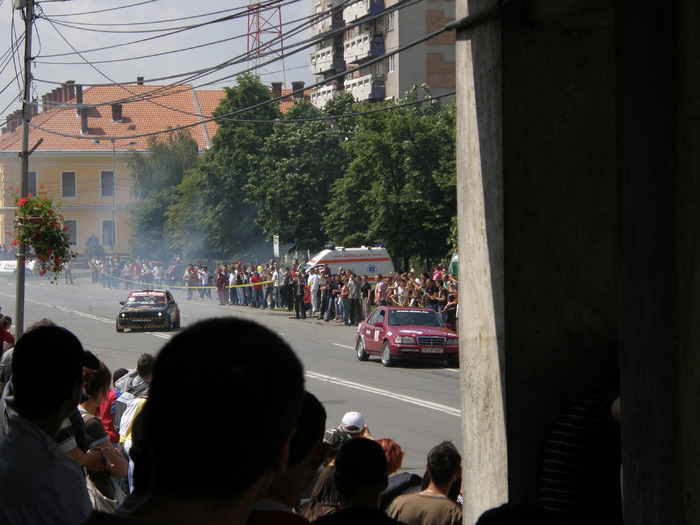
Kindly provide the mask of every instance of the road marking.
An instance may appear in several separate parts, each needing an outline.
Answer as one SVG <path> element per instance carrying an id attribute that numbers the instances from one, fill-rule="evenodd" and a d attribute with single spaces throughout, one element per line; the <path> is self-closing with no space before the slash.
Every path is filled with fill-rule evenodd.
<path id="1" fill-rule="evenodd" d="M 401 401 L 432 410 L 438 411 L 452 416 L 461 417 L 461 410 L 459 409 L 425 400 L 388 391 L 365 385 L 318 373 L 308 371 L 304 374 L 310 378 L 362 391 L 367 392 Z"/>

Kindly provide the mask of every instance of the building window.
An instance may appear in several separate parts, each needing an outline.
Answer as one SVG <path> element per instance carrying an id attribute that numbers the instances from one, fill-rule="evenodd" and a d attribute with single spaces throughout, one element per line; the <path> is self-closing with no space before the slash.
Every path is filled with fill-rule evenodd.
<path id="1" fill-rule="evenodd" d="M 391 12 L 387 14 L 387 19 L 386 23 L 387 31 L 390 31 L 394 29 L 395 17 L 395 12 Z"/>
<path id="2" fill-rule="evenodd" d="M 113 247 L 115 243 L 115 234 L 113 226 L 113 222 L 110 220 L 102 220 L 102 246 L 108 246 Z"/>
<path id="3" fill-rule="evenodd" d="M 101 197 L 110 197 L 110 198 L 114 196 L 115 183 L 114 178 L 114 171 L 101 171 Z"/>
<path id="4" fill-rule="evenodd" d="M 392 56 L 387 57 L 387 72 L 394 72 L 395 70 L 395 55 L 390 55 Z"/>
<path id="5" fill-rule="evenodd" d="M 76 183 L 76 176 L 75 172 L 62 172 L 62 198 L 73 198 L 77 196 Z"/>
<path id="6" fill-rule="evenodd" d="M 70 235 L 70 245 L 77 245 L 77 220 L 65 220 L 64 225 L 68 227 L 68 231 Z"/>

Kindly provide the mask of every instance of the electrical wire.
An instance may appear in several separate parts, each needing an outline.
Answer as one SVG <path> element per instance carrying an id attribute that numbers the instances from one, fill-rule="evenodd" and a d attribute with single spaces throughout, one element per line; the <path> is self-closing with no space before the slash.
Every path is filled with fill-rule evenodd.
<path id="1" fill-rule="evenodd" d="M 213 24 L 234 20 L 248 14 L 248 10 L 244 12 L 236 13 L 223 17 L 201 23 L 179 28 L 166 28 L 155 30 L 159 32 L 170 31 L 169 33 L 112 45 L 83 50 L 79 53 L 85 54 L 94 52 L 109 50 L 130 45 L 139 44 L 161 38 L 176 35 L 188 30 L 201 28 Z M 53 20 L 54 16 L 49 17 L 42 13 L 38 18 L 41 18 L 51 22 L 56 25 L 65 25 L 67 24 Z M 271 0 L 265 5 L 270 5 L 282 2 L 287 4 L 296 2 L 300 0 Z M 56 53 L 43 56 L 46 58 L 53 58 L 72 55 L 75 53 Z M 145 31 L 132 32 L 129 33 L 145 33 Z"/>
<path id="2" fill-rule="evenodd" d="M 397 54 L 435 37 L 447 31 L 445 26 L 394 50 L 381 56 L 370 60 L 357 67 L 349 69 L 314 84 L 306 88 L 303 88 L 286 95 L 277 97 L 219 116 L 206 118 L 193 123 L 170 128 L 162 131 L 124 136 L 112 137 L 105 137 L 105 139 L 114 140 L 124 140 L 159 135 L 164 133 L 168 133 L 201 125 L 210 122 L 226 119 L 231 117 L 263 106 L 269 104 L 277 102 L 294 94 L 302 93 L 306 89 L 317 87 L 327 84 L 328 82 L 360 70 L 385 58 Z M 90 139 L 90 137 L 65 134 L 51 130 L 44 129 L 38 126 L 34 126 L 29 122 L 30 126 L 48 133 L 69 138 L 84 139 Z"/>
<path id="3" fill-rule="evenodd" d="M 352 73 L 411 47 L 436 36 L 442 33 L 445 29 L 441 29 L 416 41 L 364 63 L 360 66 L 346 70 L 332 77 L 312 85 L 305 88 L 308 89 L 326 84 L 334 79 L 339 78 Z M 271 103 L 280 100 L 285 97 L 278 97 L 278 98 L 258 104 L 249 108 L 243 108 L 230 114 L 203 120 L 175 129 L 183 129 L 216 120 L 229 118 L 233 115 L 258 107 L 264 104 Z M 300 48 L 293 52 L 298 52 L 318 42 L 332 38 L 333 32 L 326 32 L 295 46 Z M 338 31 L 345 31 L 350 27 L 372 20 L 368 17 L 366 17 L 355 24 L 350 24 Z M 135 135 L 123 137 L 116 137 L 120 139 L 135 138 L 150 135 L 156 135 L 160 133 L 149 133 L 151 134 Z M 381 12 L 372 19 L 384 15 L 388 12 L 395 10 L 402 6 L 398 6 Z M 316 23 L 320 18 L 316 14 L 309 17 L 310 23 Z M 222 78 L 226 79 L 241 74 L 239 73 Z M 194 74 L 200 74 L 208 70 L 196 72 Z M 287 53 L 283 56 L 287 56 L 294 53 Z M 321 15 L 327 15 L 327 13 L 321 13 Z M 61 134 L 65 136 L 71 135 Z M 209 83 L 218 81 L 216 80 Z"/>
<path id="4" fill-rule="evenodd" d="M 99 10 L 92 11 L 79 13 L 59 14 L 54 16 L 79 16 L 86 15 L 97 14 L 135 7 L 139 7 L 144 5 L 158 1 L 159 0 L 145 0 L 140 2 L 133 4 L 121 6 Z"/>
<path id="5" fill-rule="evenodd" d="M 383 11 L 370 18 L 373 19 L 384 15 L 388 11 L 394 11 L 401 7 L 403 3 L 404 4 L 409 3 L 409 5 L 416 2 L 408 2 L 408 0 L 404 0 L 404 2 L 398 4 L 387 10 Z M 300 50 L 309 47 L 314 44 L 318 41 L 328 39 L 334 36 L 332 31 L 330 36 L 327 34 L 319 35 L 324 38 L 319 39 L 318 37 L 310 40 L 311 44 L 303 46 Z M 368 21 L 368 17 L 364 17 L 361 21 L 350 24 L 341 29 L 338 30 L 334 33 L 338 33 L 347 29 Z M 236 74 L 224 78 L 229 78 L 232 76 L 236 76 L 241 74 L 241 72 L 237 72 Z M 333 79 L 327 79 L 319 84 L 327 83 L 326 82 Z M 347 70 L 340 75 L 341 76 L 347 74 Z M 193 115 L 194 116 L 200 117 L 200 115 Z M 125 103 L 129 100 L 124 100 Z M 153 100 L 150 97 L 149 100 Z"/>
<path id="6" fill-rule="evenodd" d="M 189 82 L 198 75 L 203 76 L 222 67 L 244 61 L 249 58 L 249 54 L 247 53 L 239 56 L 215 67 L 197 71 L 189 79 L 185 79 L 177 83 L 162 87 L 163 91 L 164 89 L 163 96 L 171 93 L 166 90 L 174 85 L 181 85 L 185 82 Z M 311 23 L 316 23 L 321 17 L 317 15 L 313 15 L 310 17 L 304 17 L 298 20 L 306 20 L 307 22 L 293 29 L 293 34 L 306 30 Z M 153 100 L 155 90 L 143 95 L 138 95 L 138 100 Z M 127 98 L 117 101 L 112 101 L 109 103 L 126 103 L 137 99 L 127 97 Z M 346 4 L 351 2 L 353 0 L 347 0 L 340 5 L 335 9 L 341 9 Z M 109 86 L 117 85 L 116 83 L 107 77 L 110 81 Z M 242 74 L 239 70 L 236 75 L 230 75 L 234 76 Z M 215 80 L 207 84 L 220 82 Z M 267 54 L 275 53 L 274 49 Z M 255 68 L 249 68 L 250 71 Z M 94 86 L 98 84 L 90 84 Z M 93 106 L 85 106 L 89 108 Z M 132 81 L 128 84 L 131 85 Z M 289 48 L 294 46 L 288 46 Z M 104 83 L 99 85 L 105 85 Z M 190 89 L 196 89 L 195 87 Z"/>

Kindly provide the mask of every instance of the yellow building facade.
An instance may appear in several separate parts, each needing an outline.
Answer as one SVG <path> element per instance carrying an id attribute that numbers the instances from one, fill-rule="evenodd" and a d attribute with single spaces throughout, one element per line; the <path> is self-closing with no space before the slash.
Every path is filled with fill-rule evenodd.
<path id="1" fill-rule="evenodd" d="M 146 86 L 139 82 L 130 86 L 101 86 L 85 88 L 69 81 L 45 96 L 33 105 L 28 148 L 39 145 L 29 158 L 28 193 L 44 191 L 58 202 L 79 256 L 86 251 L 87 243 L 99 242 L 107 255 L 128 255 L 131 235 L 131 208 L 136 202 L 132 191 L 133 181 L 128 165 L 128 158 L 132 151 L 148 153 L 148 139 L 173 129 L 187 129 L 201 152 L 211 147 L 211 139 L 216 131 L 216 123 L 209 120 L 223 95 L 223 91 L 196 91 L 190 86 Z M 7 247 L 13 242 L 13 196 L 11 188 L 19 188 L 21 184 L 22 121 L 20 111 L 7 117 L 0 139 L 0 243 Z"/>

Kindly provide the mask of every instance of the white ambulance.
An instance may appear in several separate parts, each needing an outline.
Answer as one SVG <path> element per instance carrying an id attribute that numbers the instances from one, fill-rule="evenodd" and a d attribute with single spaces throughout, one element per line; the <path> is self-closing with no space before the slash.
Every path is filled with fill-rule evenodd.
<path id="1" fill-rule="evenodd" d="M 394 266 L 386 249 L 382 247 L 368 247 L 350 248 L 330 246 L 326 246 L 322 251 L 318 253 L 302 266 L 303 270 L 308 272 L 311 268 L 329 266 L 333 274 L 337 274 L 340 267 L 346 270 L 352 270 L 359 276 L 367 275 L 370 281 L 376 280 L 376 275 L 381 274 L 385 277 L 394 274 Z"/>

